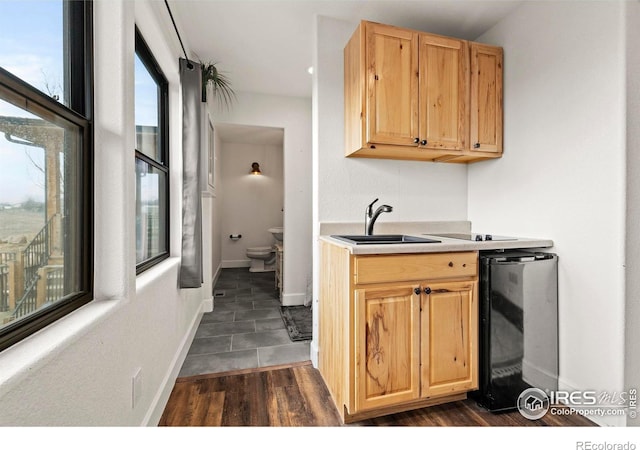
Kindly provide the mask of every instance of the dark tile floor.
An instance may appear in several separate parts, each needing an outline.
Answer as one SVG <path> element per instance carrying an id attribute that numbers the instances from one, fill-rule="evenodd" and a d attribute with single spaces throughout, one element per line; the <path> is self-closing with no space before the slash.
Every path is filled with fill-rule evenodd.
<path id="1" fill-rule="evenodd" d="M 204 314 L 186 358 L 180 371 L 179 377 L 270 366 L 308 360 L 310 359 L 309 341 L 301 342 L 292 342 L 289 337 L 279 311 L 280 303 L 274 281 L 274 272 L 256 273 L 249 272 L 248 267 L 235 269 L 223 269 L 214 287 L 214 312 Z"/>

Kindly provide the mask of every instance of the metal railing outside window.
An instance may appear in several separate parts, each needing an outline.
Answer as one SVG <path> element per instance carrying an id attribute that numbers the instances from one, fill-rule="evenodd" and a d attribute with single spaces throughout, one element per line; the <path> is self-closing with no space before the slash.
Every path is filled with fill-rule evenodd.
<path id="1" fill-rule="evenodd" d="M 7 44 L 0 47 L 0 351 L 16 343 L 57 320 L 91 300 L 93 296 L 93 152 L 92 120 L 93 112 L 92 1 L 52 0 L 47 2 L 0 2 L 0 40 Z M 17 50 L 31 52 L 31 58 L 24 58 Z M 33 33 L 33 23 L 41 24 L 37 33 Z M 40 70 L 27 70 L 39 66 Z"/>

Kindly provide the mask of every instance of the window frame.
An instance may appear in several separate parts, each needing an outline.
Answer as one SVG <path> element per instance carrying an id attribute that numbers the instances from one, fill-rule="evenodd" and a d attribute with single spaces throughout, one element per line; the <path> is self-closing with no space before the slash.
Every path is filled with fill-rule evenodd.
<path id="1" fill-rule="evenodd" d="M 65 1 L 63 5 L 65 13 L 74 26 L 64 31 L 69 33 L 69 47 L 65 49 L 69 60 L 65 67 L 71 77 L 69 93 L 70 99 L 68 107 L 45 94 L 27 82 L 0 67 L 0 90 L 14 101 L 21 105 L 21 109 L 45 117 L 59 117 L 79 127 L 82 146 L 78 155 L 77 170 L 78 180 L 77 193 L 80 199 L 76 220 L 79 237 L 74 243 L 78 244 L 77 252 L 74 256 L 79 270 L 78 278 L 79 290 L 58 301 L 45 309 L 38 311 L 0 329 L 0 351 L 3 351 L 93 300 L 94 244 L 93 226 L 94 222 L 93 197 L 94 170 L 93 93 L 93 10 L 91 0 L 85 1 Z"/>
<path id="2" fill-rule="evenodd" d="M 158 86 L 158 127 L 159 161 L 145 154 L 137 149 L 137 138 L 136 138 L 135 161 L 140 160 L 165 174 L 165 197 L 166 201 L 164 223 L 164 242 L 165 250 L 157 255 L 136 264 L 136 276 L 170 257 L 170 183 L 169 160 L 169 85 L 167 79 L 140 31 L 136 25 L 135 30 L 135 53 L 143 64 Z"/>

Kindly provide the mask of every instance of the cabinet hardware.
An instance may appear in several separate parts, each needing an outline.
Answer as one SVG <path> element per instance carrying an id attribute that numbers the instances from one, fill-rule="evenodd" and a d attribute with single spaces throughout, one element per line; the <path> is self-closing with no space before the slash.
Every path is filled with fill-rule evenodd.
<path id="1" fill-rule="evenodd" d="M 375 149 L 377 147 L 374 145 L 370 145 L 371 150 L 372 149 Z"/>
<path id="2" fill-rule="evenodd" d="M 480 148 L 480 143 L 475 143 L 474 146 L 475 149 Z"/>
<path id="3" fill-rule="evenodd" d="M 454 263 L 453 262 L 449 262 L 448 265 L 449 267 L 453 267 L 454 265 Z"/>
<path id="4" fill-rule="evenodd" d="M 420 295 L 421 291 L 420 288 L 416 288 L 415 287 L 414 292 L 416 295 Z"/>
<path id="5" fill-rule="evenodd" d="M 421 140 L 417 137 L 415 137 L 413 142 L 416 144 L 418 144 L 420 141 Z"/>
<path id="6" fill-rule="evenodd" d="M 375 76 L 374 74 L 374 78 L 377 82 L 379 79 L 379 78 L 377 74 Z"/>
<path id="7" fill-rule="evenodd" d="M 427 140 L 423 140 L 419 143 L 424 146 L 427 145 Z"/>
<path id="8" fill-rule="evenodd" d="M 426 287 L 425 289 L 424 287 L 424 293 L 428 295 L 431 294 L 432 291 L 430 287 Z"/>

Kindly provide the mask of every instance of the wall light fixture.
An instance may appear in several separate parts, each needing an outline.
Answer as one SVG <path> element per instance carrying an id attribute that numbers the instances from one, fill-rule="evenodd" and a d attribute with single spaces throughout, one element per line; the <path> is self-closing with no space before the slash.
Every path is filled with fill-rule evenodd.
<path id="1" fill-rule="evenodd" d="M 259 165 L 257 162 L 253 162 L 252 165 L 251 172 L 249 172 L 253 175 L 261 175 L 262 173 L 260 169 Z"/>

